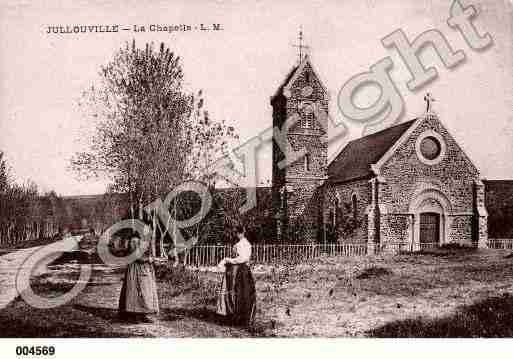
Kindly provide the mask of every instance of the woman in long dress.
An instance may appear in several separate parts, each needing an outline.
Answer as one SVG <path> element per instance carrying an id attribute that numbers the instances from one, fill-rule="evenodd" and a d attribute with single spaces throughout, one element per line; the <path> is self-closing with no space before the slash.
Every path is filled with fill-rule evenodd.
<path id="1" fill-rule="evenodd" d="M 149 255 L 148 248 L 141 256 L 133 262 L 128 265 L 126 271 L 121 291 L 119 303 L 119 312 L 122 317 L 136 320 L 151 321 L 153 320 L 147 315 L 159 313 L 159 307 L 155 274 L 152 259 Z M 141 239 L 137 237 L 132 237 L 129 243 L 129 249 L 131 253 L 137 250 L 140 244 Z"/>
<path id="2" fill-rule="evenodd" d="M 225 268 L 225 273 L 223 278 L 222 285 L 218 298 L 217 305 L 217 313 L 226 317 L 230 324 L 242 326 L 249 326 L 253 322 L 256 310 L 256 291 L 253 277 L 248 264 L 251 256 L 251 245 L 245 236 L 244 229 L 238 226 L 236 230 L 238 241 L 233 247 L 234 257 L 230 258 L 224 258 L 218 265 Z"/>

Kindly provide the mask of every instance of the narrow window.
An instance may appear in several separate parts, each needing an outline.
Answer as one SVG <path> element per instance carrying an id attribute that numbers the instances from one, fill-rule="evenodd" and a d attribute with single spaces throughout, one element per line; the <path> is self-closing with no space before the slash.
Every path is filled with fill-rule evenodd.
<path id="1" fill-rule="evenodd" d="M 357 198 L 356 194 L 353 194 L 352 197 L 352 206 L 353 216 L 356 221 L 357 215 Z"/>
<path id="2" fill-rule="evenodd" d="M 334 198 L 331 204 L 331 223 L 333 228 L 335 229 L 337 226 L 340 216 L 339 209 L 340 202 L 338 198 Z"/>
<path id="3" fill-rule="evenodd" d="M 304 170 L 306 171 L 310 171 L 311 165 L 311 161 L 310 154 L 306 154 L 304 158 Z"/>

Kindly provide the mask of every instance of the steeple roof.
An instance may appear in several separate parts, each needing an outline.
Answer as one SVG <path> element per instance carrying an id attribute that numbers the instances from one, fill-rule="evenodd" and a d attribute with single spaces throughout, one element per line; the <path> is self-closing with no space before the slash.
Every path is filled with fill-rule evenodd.
<path id="1" fill-rule="evenodd" d="M 281 95 L 288 97 L 287 92 L 300 74 L 303 73 L 304 69 L 308 65 L 311 70 L 321 86 L 325 93 L 327 93 L 327 89 L 324 86 L 320 80 L 309 59 L 309 55 L 304 55 L 302 61 L 298 65 L 294 66 L 288 74 L 285 79 L 280 85 L 275 93 L 271 98 L 271 104 L 275 98 Z"/>
<path id="2" fill-rule="evenodd" d="M 290 71 L 284 80 L 280 85 L 275 93 L 271 98 L 271 102 L 278 96 L 283 94 L 283 90 L 288 84 L 292 78 L 295 74 L 299 67 L 299 65 L 295 65 Z"/>

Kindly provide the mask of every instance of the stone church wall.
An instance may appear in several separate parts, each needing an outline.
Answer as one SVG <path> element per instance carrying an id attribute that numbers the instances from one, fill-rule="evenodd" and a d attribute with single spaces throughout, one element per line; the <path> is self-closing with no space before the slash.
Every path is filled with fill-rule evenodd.
<path id="1" fill-rule="evenodd" d="M 403 214 L 408 213 L 410 204 L 414 199 L 416 193 L 422 185 L 436 188 L 449 200 L 453 215 L 460 213 L 464 215 L 449 218 L 449 230 L 446 237 L 446 241 L 470 242 L 472 238 L 472 222 L 468 216 L 474 213 L 474 183 L 479 177 L 479 173 L 444 127 L 435 119 L 431 118 L 421 123 L 410 136 L 408 140 L 399 147 L 391 158 L 382 166 L 380 174 L 385 180 L 380 191 L 380 202 L 389 214 Z M 434 130 L 443 137 L 445 144 L 445 155 L 439 164 L 428 165 L 418 159 L 415 146 L 417 137 L 427 130 Z M 398 238 L 405 227 L 403 220 L 387 219 L 382 214 L 382 238 Z M 390 228 L 396 226 L 400 229 Z"/>
<path id="2" fill-rule="evenodd" d="M 407 212 L 416 184 L 420 182 L 432 183 L 441 187 L 442 191 L 448 196 L 454 212 L 473 211 L 473 183 L 479 176 L 477 170 L 462 152 L 460 148 L 443 127 L 435 120 L 427 120 L 420 125 L 409 138 L 394 154 L 381 169 L 381 174 L 386 180 L 385 197 L 382 201 L 396 211 Z M 415 149 L 415 143 L 418 136 L 423 132 L 432 128 L 443 136 L 447 147 L 445 157 L 438 165 L 426 165 L 418 159 Z"/>
<path id="3" fill-rule="evenodd" d="M 305 171 L 304 157 L 302 157 L 293 163 L 287 166 L 286 173 L 286 179 L 292 179 L 303 178 L 307 180 L 312 177 L 319 177 L 320 175 L 324 175 L 327 159 L 327 141 L 321 137 L 317 136 L 313 136 L 291 134 L 288 136 L 290 144 L 295 151 L 299 151 L 305 149 L 308 153 L 310 157 L 310 171 Z"/>
<path id="4" fill-rule="evenodd" d="M 472 245 L 472 238 L 473 234 L 472 232 L 474 224 L 474 219 L 472 215 L 460 215 L 458 216 L 453 216 L 450 218 L 449 231 L 449 237 L 451 241 L 457 242 L 463 245 Z"/>
<path id="5" fill-rule="evenodd" d="M 311 242 L 322 241 L 322 225 L 321 214 L 322 192 L 321 188 L 326 176 L 327 148 L 327 132 L 322 129 L 327 127 L 327 118 L 319 116 L 308 117 L 304 109 L 310 107 L 314 104 L 320 104 L 321 110 L 327 113 L 328 107 L 328 99 L 324 89 L 308 62 L 305 62 L 287 79 L 279 94 L 270 100 L 273 107 L 273 125 L 285 132 L 284 122 L 293 116 L 299 115 L 301 119 L 293 125 L 288 128 L 287 139 L 293 151 L 307 150 L 310 165 L 305 167 L 305 156 L 301 157 L 293 163 L 287 163 L 284 168 L 279 168 L 278 162 L 285 158 L 280 147 L 273 140 L 273 203 L 274 213 L 277 223 L 277 239 L 282 242 Z M 287 188 L 286 200 L 280 195 Z M 290 93 L 286 91 L 284 87 L 290 88 Z M 305 92 L 305 88 L 311 89 Z"/>
<path id="6" fill-rule="evenodd" d="M 288 227 L 289 235 L 287 240 L 291 242 L 305 242 L 310 243 L 322 241 L 322 224 L 320 218 L 321 211 L 320 206 L 322 202 L 322 190 L 318 181 L 308 181 L 301 180 L 288 182 L 294 191 L 287 195 L 288 219 Z"/>
<path id="7" fill-rule="evenodd" d="M 386 249 L 395 250 L 400 248 L 398 246 L 405 245 L 410 242 L 412 227 L 412 216 L 407 214 L 380 214 L 380 236 L 381 240 L 380 244 Z"/>

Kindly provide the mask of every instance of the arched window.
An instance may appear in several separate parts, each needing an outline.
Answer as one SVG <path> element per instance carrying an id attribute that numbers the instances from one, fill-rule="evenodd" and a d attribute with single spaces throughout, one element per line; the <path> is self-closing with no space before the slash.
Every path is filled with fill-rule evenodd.
<path id="1" fill-rule="evenodd" d="M 352 197 L 352 210 L 354 219 L 356 220 L 357 216 L 357 198 L 356 194 L 353 194 Z"/>
<path id="2" fill-rule="evenodd" d="M 338 197 L 333 201 L 332 208 L 332 212 L 333 210 L 332 217 L 332 222 L 333 228 L 336 228 L 339 222 L 342 217 L 342 210 L 340 200 Z"/>

